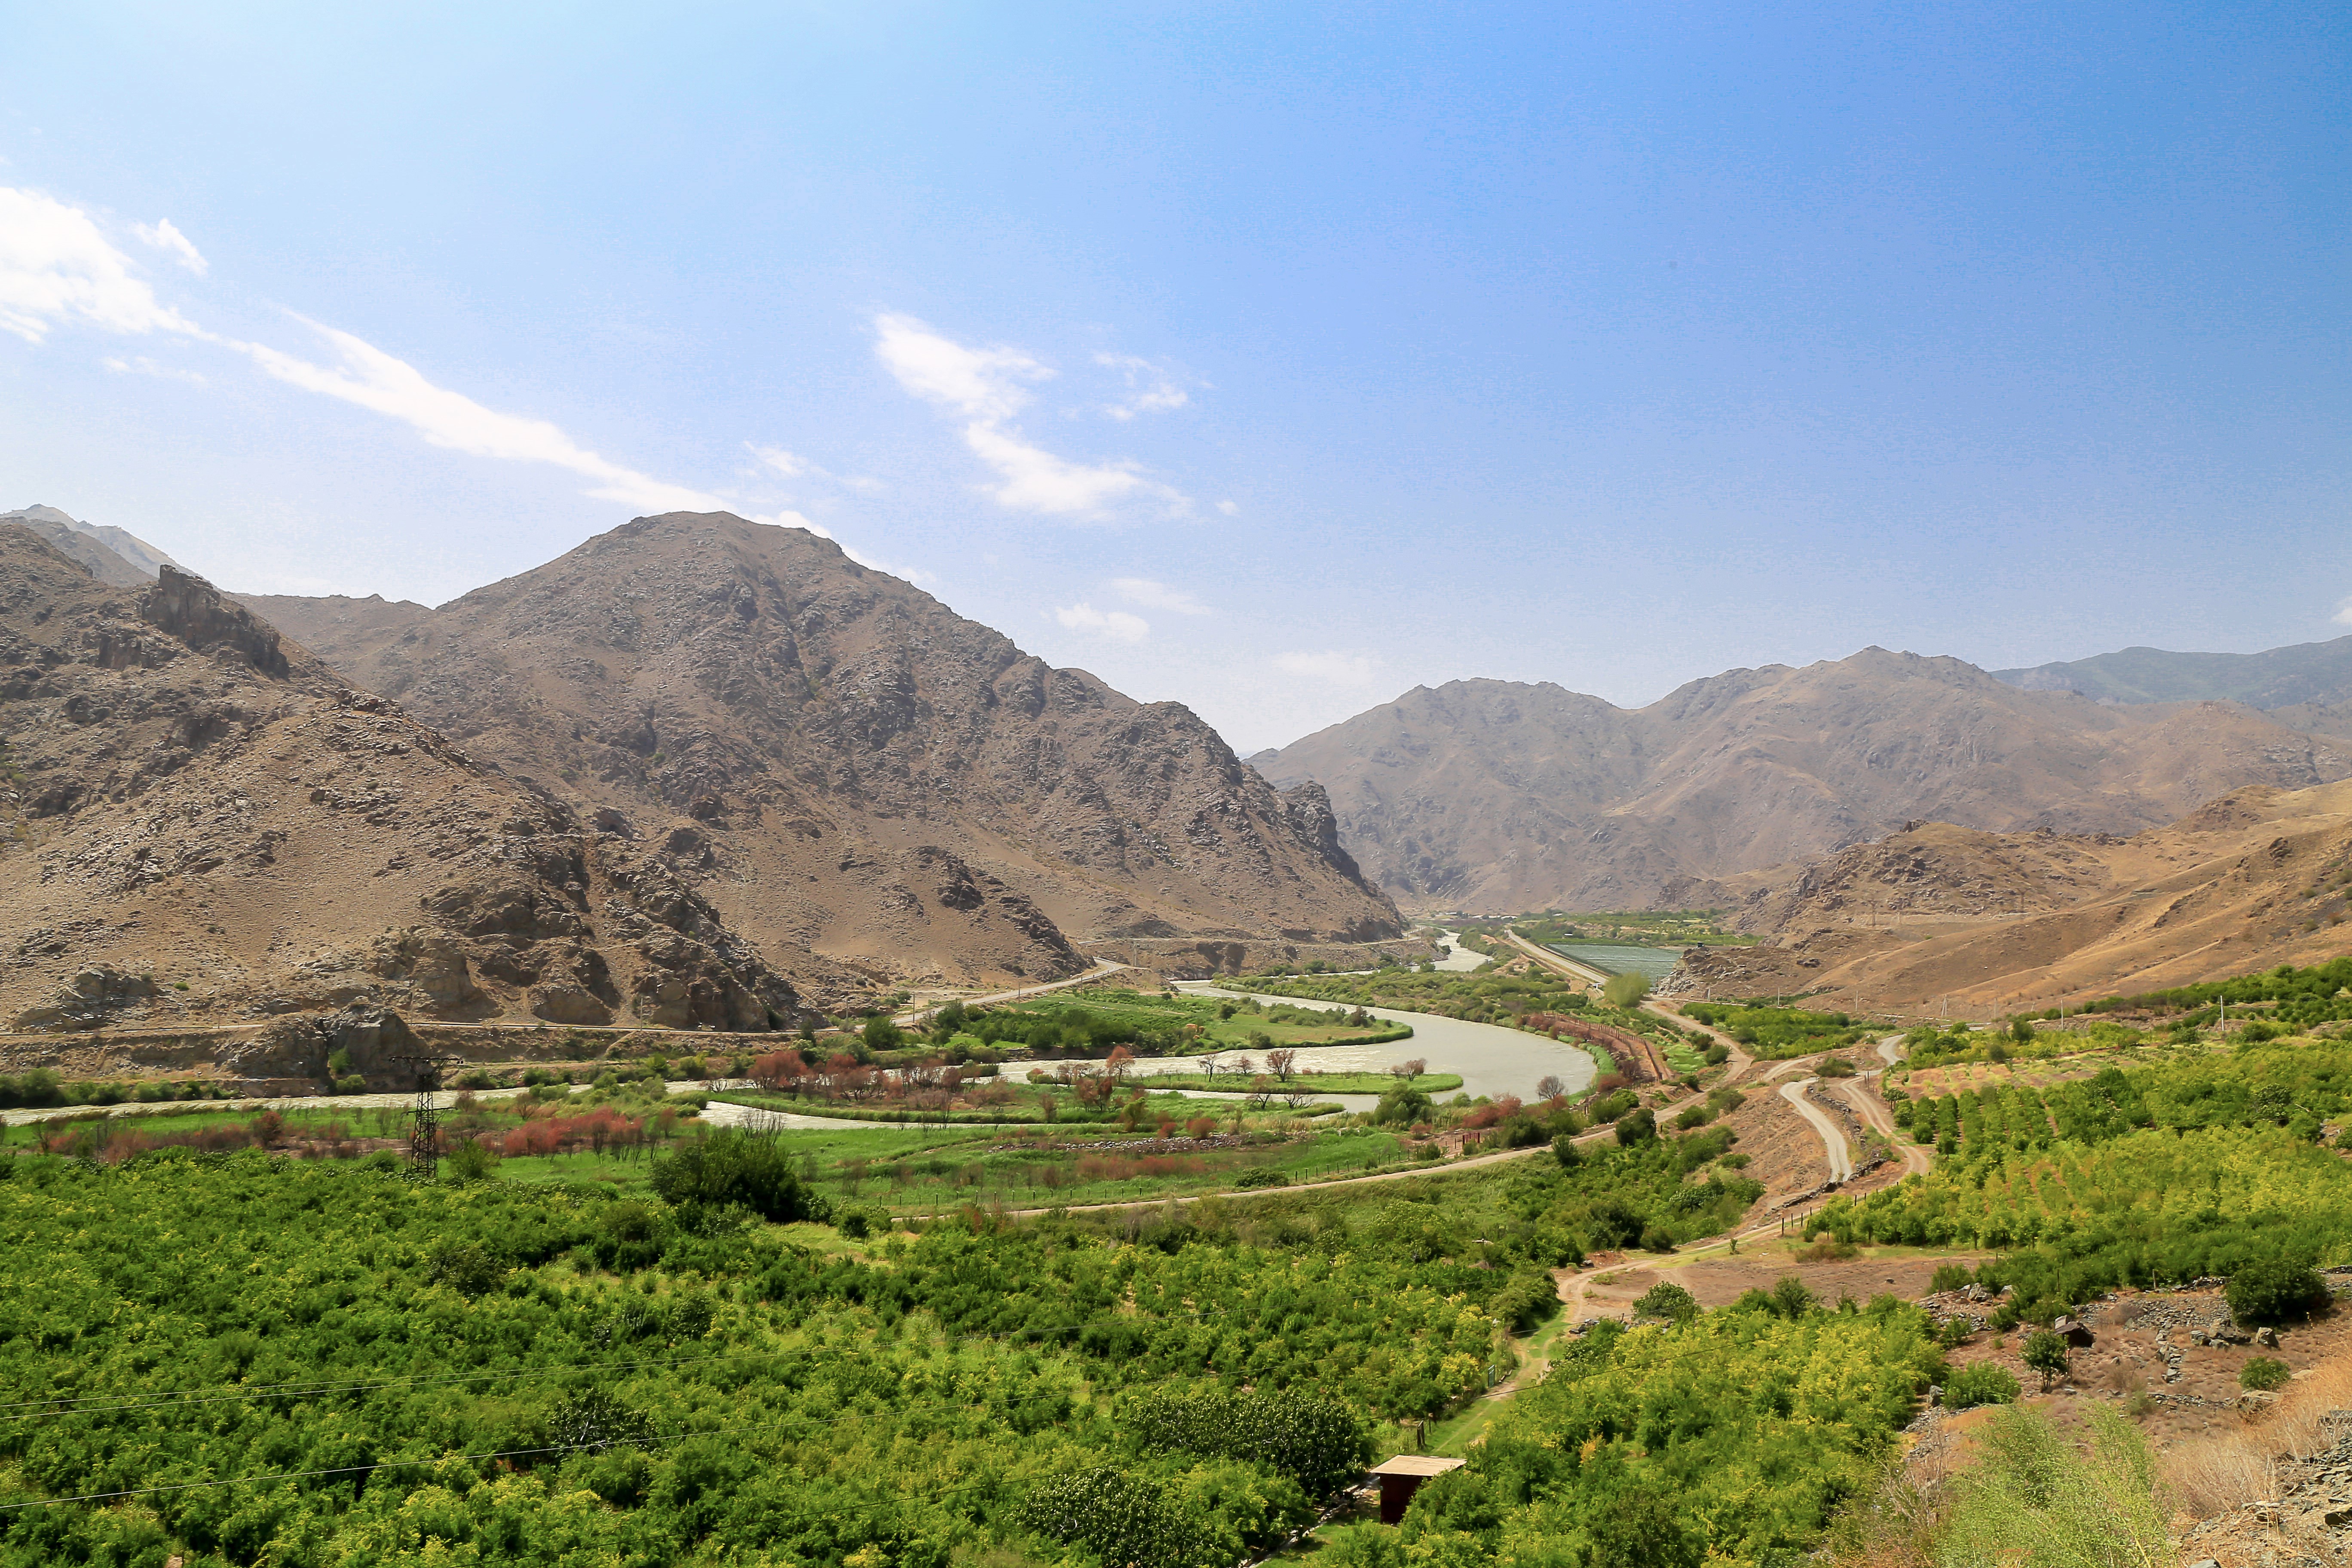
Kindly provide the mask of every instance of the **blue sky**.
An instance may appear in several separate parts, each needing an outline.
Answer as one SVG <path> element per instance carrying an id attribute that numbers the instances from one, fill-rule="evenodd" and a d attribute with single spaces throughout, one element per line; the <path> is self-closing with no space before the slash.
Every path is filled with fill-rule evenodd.
<path id="1" fill-rule="evenodd" d="M 41 501 L 137 532 L 231 588 L 448 599 L 645 511 L 702 502 L 814 525 L 1058 663 L 1084 665 L 1137 697 L 1188 701 L 1244 751 L 1286 741 L 1421 683 L 1475 675 L 1550 680 L 1633 704 L 1727 667 L 1841 657 L 1872 642 L 2002 667 L 2142 644 L 2242 650 L 2339 635 L 2352 623 L 2347 298 L 2347 19 L 2340 7 L 1233 5 L 415 7 L 0 4 L 0 507 Z"/>

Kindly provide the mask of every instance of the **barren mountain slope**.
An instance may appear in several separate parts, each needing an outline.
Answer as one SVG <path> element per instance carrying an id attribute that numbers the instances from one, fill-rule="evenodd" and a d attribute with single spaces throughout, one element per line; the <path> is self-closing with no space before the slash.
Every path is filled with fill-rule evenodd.
<path id="1" fill-rule="evenodd" d="M 1868 649 L 1842 661 L 1736 671 L 1687 685 L 1650 707 L 1632 711 L 1553 688 L 1480 680 L 1422 689 L 1256 761 L 1276 783 L 1313 776 L 1329 786 L 1346 845 L 1409 906 L 1431 909 L 1624 908 L 1670 901 L 1691 883 L 1812 858 L 1925 816 L 1996 831 L 2044 825 L 2070 832 L 2134 833 L 2249 783 L 2299 788 L 2352 774 L 2352 748 L 2289 730 L 2239 704 L 2103 705 L 2073 694 L 2019 690 L 1960 661 Z"/>
<path id="2" fill-rule="evenodd" d="M 1130 934 L 1381 938 L 1401 929 L 1393 906 L 1347 859 L 1319 787 L 1277 795 L 1183 706 L 1135 703 L 1082 670 L 1055 670 L 904 582 L 857 564 L 828 540 L 721 513 L 640 518 L 543 566 L 428 612 L 380 601 L 255 599 L 328 659 L 602 822 L 672 847 L 730 922 L 773 952 L 803 947 L 891 973 L 962 978 L 1064 973 L 1081 963 L 1066 940 Z"/>
<path id="3" fill-rule="evenodd" d="M 23 1029 L 82 1029 L 110 1019 L 213 1024 L 374 1001 L 429 1017 L 470 1020 L 535 1016 L 568 1024 L 623 1019 L 761 1029 L 799 1013 L 798 999 L 655 854 L 582 829 L 563 807 L 467 759 L 446 738 L 380 699 L 355 691 L 247 610 L 168 565 L 142 593 L 106 585 L 23 527 L 0 526 L 0 740 L 5 745 L 0 897 L 7 965 L 0 971 L 0 1017 Z"/>
<path id="4" fill-rule="evenodd" d="M 1911 1009 L 1944 999 L 1979 1013 L 2160 988 L 2286 963 L 2318 963 L 2352 948 L 2352 781 L 2294 792 L 2254 785 L 2233 793 L 2170 825 L 2126 837 L 2038 833 L 1991 835 L 1928 823 L 1810 866 L 1763 872 L 1722 889 L 1742 902 L 1741 926 L 1777 934 L 1770 947 L 1712 951 L 1695 959 L 1685 981 L 1753 994 L 1814 991 L 1845 1004 Z"/>

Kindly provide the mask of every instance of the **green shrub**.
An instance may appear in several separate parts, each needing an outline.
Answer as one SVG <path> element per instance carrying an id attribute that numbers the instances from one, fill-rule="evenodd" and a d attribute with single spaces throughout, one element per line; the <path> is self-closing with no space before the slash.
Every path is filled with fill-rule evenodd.
<path id="1" fill-rule="evenodd" d="M 1287 1186 L 1291 1181 L 1286 1174 L 1269 1167 L 1257 1167 L 1244 1173 L 1234 1181 L 1233 1185 L 1236 1190 L 1247 1190 Z"/>
<path id="2" fill-rule="evenodd" d="M 1678 1322 L 1686 1321 L 1700 1310 L 1699 1302 L 1681 1285 L 1667 1281 L 1654 1286 L 1633 1303 L 1636 1316 L 1661 1318 Z"/>
<path id="3" fill-rule="evenodd" d="M 1602 995 L 1611 1005 L 1622 1008 L 1630 1008 L 1637 1005 L 1650 992 L 1650 982 L 1646 976 L 1631 972 L 1613 975 L 1602 984 Z"/>
<path id="4" fill-rule="evenodd" d="M 1937 1266 L 1930 1279 L 1930 1293 L 1938 1293 L 1964 1289 L 1973 1281 L 1973 1272 L 1965 1264 L 1948 1263 Z"/>
<path id="5" fill-rule="evenodd" d="M 674 1207 L 721 1208 L 739 1205 L 772 1222 L 825 1218 L 824 1200 L 803 1189 L 780 1141 L 729 1129 L 654 1159 L 648 1179 L 656 1194 Z"/>
<path id="6" fill-rule="evenodd" d="M 2242 1324 L 2274 1323 L 2305 1314 L 2329 1299 L 2326 1284 L 2316 1270 L 2305 1262 L 2285 1258 L 2271 1258 L 2242 1266 L 2230 1276 L 2225 1294 L 2232 1314 Z"/>
<path id="7" fill-rule="evenodd" d="M 2270 1392 L 2284 1386 L 2291 1378 L 2290 1370 L 2284 1363 L 2273 1358 L 2258 1356 L 2251 1360 L 2240 1370 L 2239 1382 L 2241 1388 L 2249 1391 Z"/>
<path id="8" fill-rule="evenodd" d="M 2041 1373 L 2044 1389 L 2055 1379 L 2065 1375 L 2069 1370 L 2068 1348 L 2065 1341 L 2055 1333 L 2045 1329 L 2030 1333 L 2022 1349 L 2022 1360 L 2028 1368 Z"/>
<path id="9" fill-rule="evenodd" d="M 1620 1145 L 1629 1147 L 1655 1138 L 1657 1134 L 1654 1114 L 1647 1108 L 1640 1108 L 1616 1118 L 1615 1135 Z"/>
<path id="10" fill-rule="evenodd" d="M 1977 1363 L 1954 1369 L 1944 1386 L 1943 1402 L 1949 1409 L 1965 1409 L 1989 1404 L 2014 1404 L 2022 1390 L 2016 1378 L 2005 1369 L 1993 1363 Z"/>

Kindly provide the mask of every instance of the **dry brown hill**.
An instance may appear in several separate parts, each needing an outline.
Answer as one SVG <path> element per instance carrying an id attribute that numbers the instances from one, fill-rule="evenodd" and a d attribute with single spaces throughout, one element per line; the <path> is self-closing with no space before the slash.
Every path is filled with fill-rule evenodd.
<path id="1" fill-rule="evenodd" d="M 1254 762 L 1276 784 L 1314 777 L 1328 786 L 1345 845 L 1409 909 L 1507 912 L 1536 908 L 1608 909 L 1691 903 L 1702 883 L 1819 857 L 1928 817 L 1995 832 L 2044 826 L 2069 833 L 2134 834 L 2244 785 L 2303 788 L 2352 774 L 2352 746 L 2290 729 L 2240 703 L 2103 704 L 2073 693 L 2021 690 L 1958 660 L 1869 649 L 1837 662 L 1740 670 L 1688 684 L 1650 707 L 1629 710 L 1555 687 L 1476 679 L 1422 689 Z"/>
<path id="2" fill-rule="evenodd" d="M 397 705 L 356 690 L 247 609 L 165 563 L 143 592 L 108 585 L 22 526 L 0 526 L 0 735 L 7 776 L 0 795 L 0 897 L 8 963 L 0 972 L 0 1018 L 16 1029 L 71 1030 L 114 1021 L 204 1025 L 374 1003 L 427 1018 L 622 1021 L 758 1029 L 793 1020 L 803 1011 L 794 990 L 647 847 L 585 828 L 562 804 L 480 764 Z"/>
<path id="3" fill-rule="evenodd" d="M 1852 847 L 1819 863 L 1763 872 L 1717 889 L 1740 909 L 1740 924 L 1775 936 L 1763 949 L 1717 949 L 1693 956 L 1677 987 L 1707 986 L 1746 995 L 1812 992 L 1838 1005 L 1912 1011 L 1948 1005 L 1958 1014 L 1999 1012 L 2150 990 L 2271 967 L 2323 962 L 2352 949 L 2352 781 L 2294 792 L 2252 785 L 2212 802 L 2172 824 L 2132 836 L 1991 835 L 1939 824 L 1916 825 L 1878 842 Z"/>
<path id="4" fill-rule="evenodd" d="M 1276 794 L 1184 706 L 1136 703 L 1082 670 L 1055 669 L 899 579 L 859 565 L 830 541 L 719 513 L 641 518 L 536 569 L 433 609 L 377 600 L 254 597 L 246 601 L 344 671 L 615 833 L 665 847 L 732 927 L 775 956 L 806 949 L 883 973 L 957 980 L 1061 974 L 1082 963 L 1071 942 L 1123 936 L 1360 941 L 1399 934 L 1398 912 L 1345 855 L 1319 786 Z"/>

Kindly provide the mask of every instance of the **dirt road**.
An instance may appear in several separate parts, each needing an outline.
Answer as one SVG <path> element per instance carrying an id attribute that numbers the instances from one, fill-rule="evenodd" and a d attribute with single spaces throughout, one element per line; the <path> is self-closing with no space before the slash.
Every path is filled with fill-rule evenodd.
<path id="1" fill-rule="evenodd" d="M 1827 1154 L 1831 1181 L 1842 1184 L 1851 1179 L 1853 1174 L 1851 1154 L 1842 1131 L 1832 1119 L 1805 1097 L 1804 1089 L 1820 1079 L 1809 1078 L 1781 1085 L 1780 1093 L 1812 1127 L 1823 1142 Z"/>
<path id="2" fill-rule="evenodd" d="M 1130 967 L 1127 964 L 1107 960 L 1098 960 L 1094 967 L 1083 973 L 1058 981 L 983 995 L 960 999 L 968 1006 L 984 1005 L 1024 999 L 1087 984 Z M 894 1016 L 893 1022 L 903 1027 L 919 1026 L 949 1004 L 943 1002 Z"/>
<path id="3" fill-rule="evenodd" d="M 1899 1130 L 1890 1108 L 1875 1090 L 1874 1074 L 1832 1084 L 1832 1091 L 1850 1106 L 1865 1124 L 1885 1137 L 1890 1148 L 1903 1160 L 1906 1174 L 1926 1174 L 1932 1163 L 1932 1150 L 1912 1142 Z"/>

